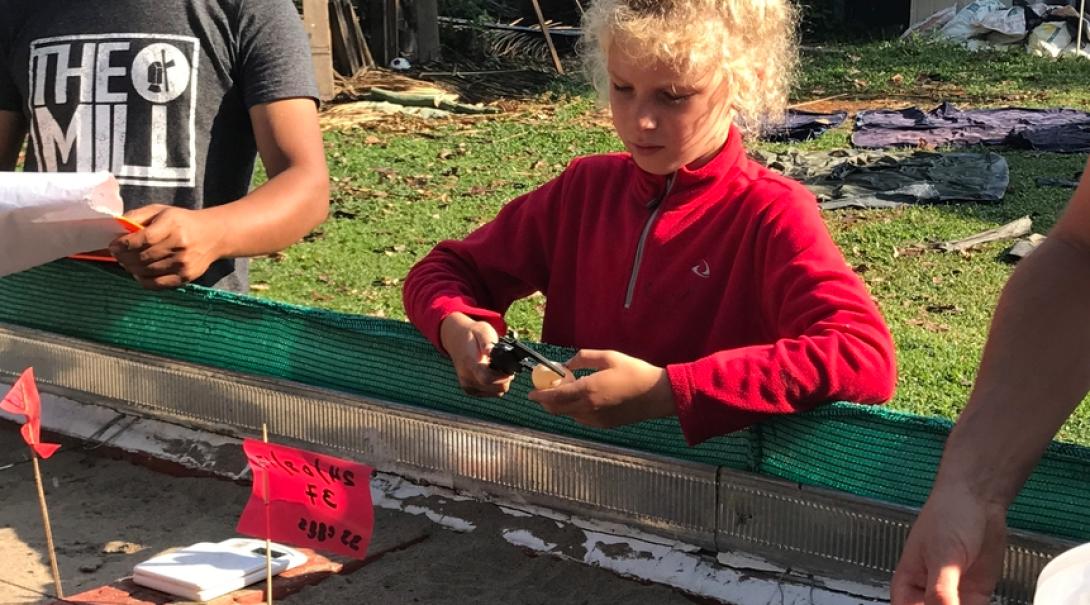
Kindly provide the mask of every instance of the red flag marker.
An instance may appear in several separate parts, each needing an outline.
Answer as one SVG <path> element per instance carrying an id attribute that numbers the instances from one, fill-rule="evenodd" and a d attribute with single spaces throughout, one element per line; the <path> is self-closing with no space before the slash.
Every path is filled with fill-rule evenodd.
<path id="1" fill-rule="evenodd" d="M 288 447 L 247 439 L 243 445 L 253 474 L 252 492 L 236 529 L 241 534 L 348 556 L 361 559 L 365 558 L 373 527 L 373 510 L 370 488 L 371 468 L 365 465 Z"/>
<path id="2" fill-rule="evenodd" d="M 0 402 L 0 409 L 15 414 L 22 415 L 27 418 L 20 431 L 24 440 L 33 452 L 31 459 L 37 490 L 52 573 L 57 597 L 63 599 L 64 595 L 55 550 L 38 458 L 48 458 L 60 448 L 59 444 L 44 443 L 40 442 L 40 398 L 36 385 L 32 368 L 27 368 L 20 376 L 6 396 Z"/>
<path id="3" fill-rule="evenodd" d="M 39 457 L 46 459 L 50 457 L 60 448 L 60 444 L 44 443 L 40 441 L 40 398 L 34 378 L 33 368 L 27 368 L 21 375 L 4 398 L 0 403 L 0 408 L 10 413 L 22 415 L 27 418 L 20 431 L 24 440 Z"/>

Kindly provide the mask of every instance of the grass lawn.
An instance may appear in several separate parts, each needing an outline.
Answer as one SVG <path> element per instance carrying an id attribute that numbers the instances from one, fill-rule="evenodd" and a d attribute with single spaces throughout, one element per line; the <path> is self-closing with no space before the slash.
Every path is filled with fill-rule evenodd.
<path id="1" fill-rule="evenodd" d="M 572 156 L 618 149 L 620 145 L 583 85 L 568 80 L 555 86 L 564 93 L 548 93 L 498 117 L 452 121 L 397 123 L 327 132 L 326 140 L 333 183 L 332 217 L 312 236 L 281 254 L 254 262 L 251 274 L 256 296 L 355 313 L 404 318 L 400 297 L 401 280 L 413 263 L 444 238 L 460 237 L 491 218 L 505 202 L 558 174 Z M 1011 185 L 1005 200 L 997 205 L 968 204 L 916 207 L 882 211 L 840 211 L 826 213 L 827 224 L 851 263 L 866 280 L 892 327 L 900 352 L 900 385 L 893 407 L 904 411 L 955 418 L 968 395 L 995 301 L 1013 267 L 1000 259 L 1009 244 L 995 243 L 964 256 L 931 252 L 913 256 L 894 252 L 914 244 L 963 237 L 1028 214 L 1039 232 L 1048 231 L 1072 190 L 1036 187 L 1034 176 L 1070 177 L 1083 168 L 1085 156 L 1003 151 L 1011 166 Z M 946 99 L 967 106 L 1009 105 L 1090 108 L 1090 61 L 1046 61 L 1017 52 L 971 53 L 952 47 L 938 47 L 912 42 L 827 47 L 805 53 L 796 99 L 801 101 L 841 95 L 834 103 L 931 106 Z M 519 302 L 508 315 L 509 323 L 531 339 L 539 334 L 542 298 Z M 1083 409 L 1063 428 L 1061 439 L 1090 445 L 1090 410 Z M 799 147 L 825 150 L 847 146 L 849 125 Z M 784 148 L 765 144 L 750 147 Z"/>

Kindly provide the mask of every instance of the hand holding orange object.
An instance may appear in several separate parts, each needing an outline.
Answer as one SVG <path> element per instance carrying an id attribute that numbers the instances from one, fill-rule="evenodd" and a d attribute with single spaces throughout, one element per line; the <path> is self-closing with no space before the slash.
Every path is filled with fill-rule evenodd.
<path id="1" fill-rule="evenodd" d="M 108 249 L 99 249 L 101 250 L 90 251 L 71 255 L 69 258 L 77 260 L 104 262 L 117 262 Z M 114 219 L 123 229 L 129 233 L 134 233 L 143 228 L 141 225 L 130 220 L 123 216 L 119 216 Z"/>
<path id="2" fill-rule="evenodd" d="M 208 220 L 203 212 L 162 205 L 150 205 L 127 213 L 124 218 L 129 222 L 144 226 L 144 228 L 118 238 L 109 246 L 109 252 L 147 289 L 166 289 L 180 287 L 195 280 L 205 273 L 212 262 L 220 258 L 221 244 L 226 237 L 227 227 L 220 223 Z"/>
<path id="3" fill-rule="evenodd" d="M 677 413 L 672 389 L 665 370 L 636 358 L 614 351 L 583 349 L 564 364 L 568 370 L 591 369 L 594 373 L 579 379 L 530 392 L 527 396 L 553 414 L 569 416 L 579 423 L 596 428 L 610 428 L 654 418 L 668 417 Z"/>

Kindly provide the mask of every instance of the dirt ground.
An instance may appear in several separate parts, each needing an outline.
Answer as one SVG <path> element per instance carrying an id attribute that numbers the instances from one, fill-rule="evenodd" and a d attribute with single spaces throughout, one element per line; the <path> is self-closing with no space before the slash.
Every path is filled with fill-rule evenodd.
<path id="1" fill-rule="evenodd" d="M 695 600 L 667 587 L 637 583 L 601 569 L 550 557 L 535 556 L 504 540 L 501 534 L 509 518 L 492 504 L 457 502 L 457 517 L 470 521 L 477 529 L 467 533 L 450 530 L 422 516 L 377 508 L 371 553 L 402 545 L 351 574 L 330 578 L 283 601 L 290 604 L 423 603 L 553 603 L 690 604 Z M 76 441 L 63 441 L 64 449 L 41 464 L 64 590 L 70 596 L 131 574 L 132 566 L 160 551 L 203 541 L 218 541 L 235 536 L 234 527 L 248 497 L 250 487 L 218 479 L 168 476 L 127 461 L 108 458 Z M 39 603 L 49 599 L 52 582 L 31 466 L 15 425 L 0 419 L 0 562 L 0 605 Z"/>

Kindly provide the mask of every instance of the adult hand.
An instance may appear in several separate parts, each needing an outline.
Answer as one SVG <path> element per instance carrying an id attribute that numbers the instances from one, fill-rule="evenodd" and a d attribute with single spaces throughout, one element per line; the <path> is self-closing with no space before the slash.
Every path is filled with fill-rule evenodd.
<path id="1" fill-rule="evenodd" d="M 489 367 L 489 357 L 492 347 L 500 340 L 495 329 L 489 322 L 475 320 L 462 313 L 451 313 L 440 325 L 440 339 L 455 368 L 460 386 L 468 395 L 480 397 L 502 397 L 509 389 L 514 376 L 500 373 Z"/>
<path id="2" fill-rule="evenodd" d="M 892 581 L 892 605 L 987 605 L 1001 575 L 1007 536 L 1005 506 L 982 501 L 967 490 L 956 486 L 948 488 L 937 486 L 913 526 Z"/>
<path id="3" fill-rule="evenodd" d="M 163 205 L 150 205 L 125 214 L 125 218 L 144 226 L 142 230 L 119 237 L 110 244 L 109 250 L 122 266 L 133 275 L 142 286 L 149 289 L 166 289 L 180 287 L 195 280 L 205 273 L 212 262 L 221 257 L 219 251 L 226 235 L 226 225 L 206 219 L 202 212 Z"/>
<path id="4" fill-rule="evenodd" d="M 643 420 L 670 416 L 677 413 L 672 390 L 665 370 L 636 358 L 615 351 L 581 350 L 564 365 L 571 370 L 592 369 L 597 371 L 590 375 L 554 388 L 532 391 L 528 396 L 553 414 L 570 416 L 579 423 L 596 428 L 608 428 L 635 423 Z"/>

